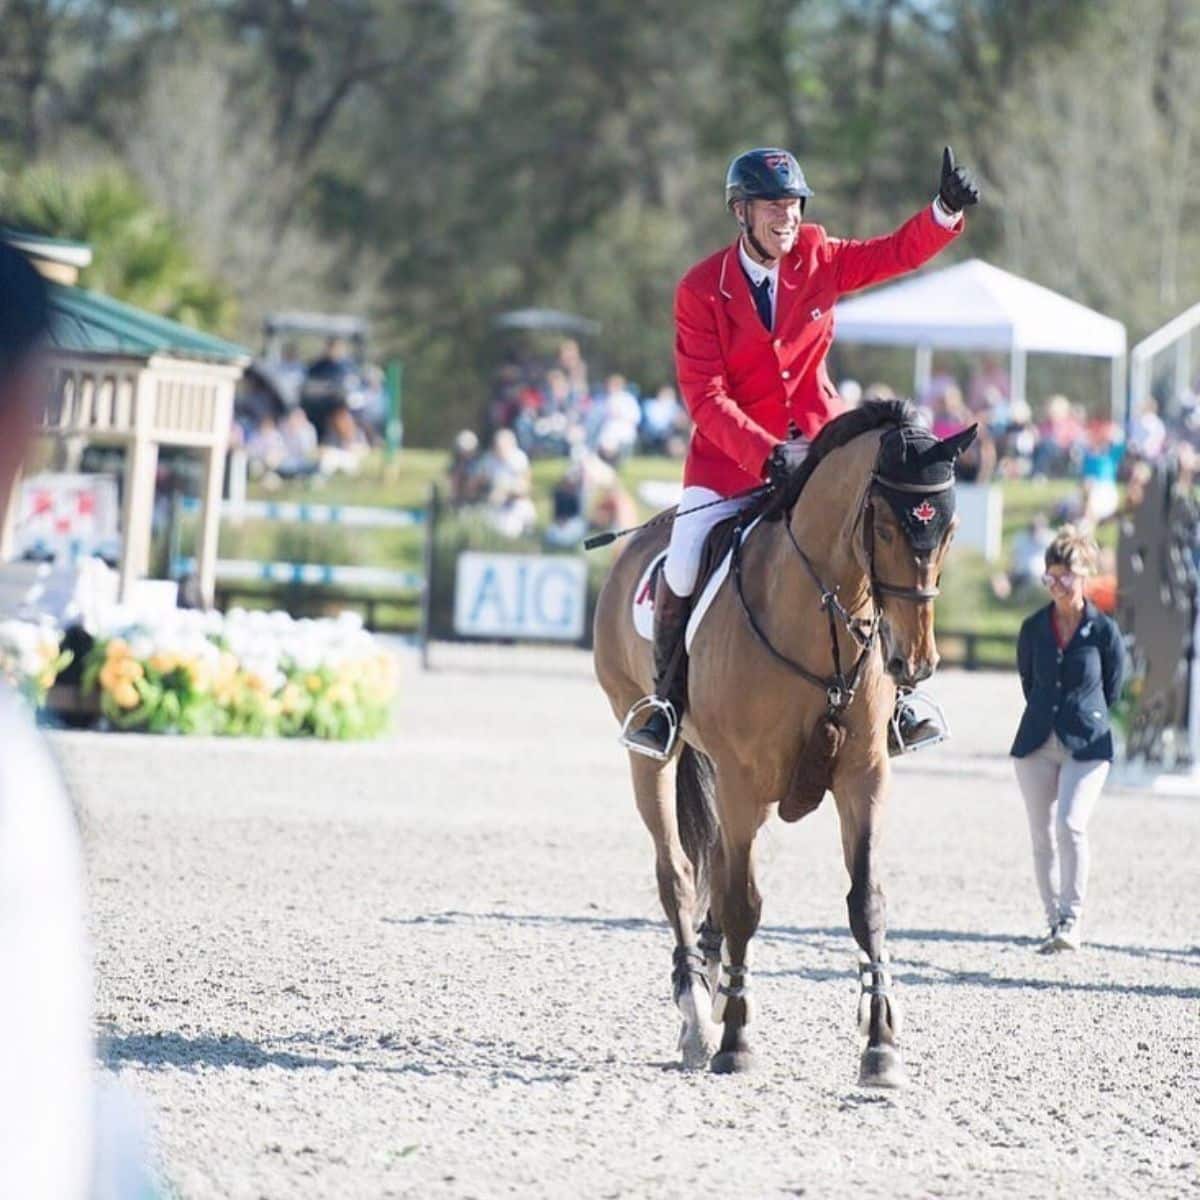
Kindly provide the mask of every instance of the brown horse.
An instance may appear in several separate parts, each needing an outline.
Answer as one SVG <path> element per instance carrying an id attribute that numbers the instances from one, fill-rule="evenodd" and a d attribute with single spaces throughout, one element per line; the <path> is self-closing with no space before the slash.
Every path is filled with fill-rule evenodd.
<path id="1" fill-rule="evenodd" d="M 909 688 L 932 673 L 937 663 L 932 602 L 953 530 L 953 462 L 974 437 L 973 429 L 940 442 L 916 425 L 907 404 L 868 404 L 833 421 L 822 431 L 788 495 L 779 498 L 783 516 L 760 522 L 734 555 L 736 565 L 708 608 L 693 640 L 679 753 L 666 763 L 630 753 L 636 805 L 654 840 L 659 895 L 675 936 L 673 995 L 684 1020 L 679 1042 L 685 1066 L 711 1065 L 717 1073 L 749 1070 L 754 1062 L 746 1028 L 751 1019 L 748 949 L 762 912 L 754 865 L 754 838 L 775 807 L 791 821 L 817 806 L 827 787 L 835 797 L 850 888 L 847 898 L 850 928 L 861 950 L 860 1030 L 868 1038 L 859 1069 L 861 1084 L 894 1087 L 904 1080 L 897 1040 L 899 1011 L 887 965 L 884 898 L 879 881 L 879 825 L 889 784 L 888 728 L 898 684 Z M 651 559 L 664 548 L 669 530 L 653 525 L 640 532 L 616 562 L 599 597 L 595 623 L 595 669 L 618 720 L 651 688 L 651 646 L 632 626 L 632 597 Z"/>

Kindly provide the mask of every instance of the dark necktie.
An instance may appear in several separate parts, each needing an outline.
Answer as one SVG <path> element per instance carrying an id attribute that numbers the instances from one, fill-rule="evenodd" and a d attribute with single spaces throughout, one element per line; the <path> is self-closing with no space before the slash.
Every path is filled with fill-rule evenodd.
<path id="1" fill-rule="evenodd" d="M 751 283 L 751 289 L 754 295 L 755 305 L 759 316 L 767 330 L 772 330 L 772 311 L 770 291 L 770 276 L 764 276 L 760 284 L 756 285 Z"/>

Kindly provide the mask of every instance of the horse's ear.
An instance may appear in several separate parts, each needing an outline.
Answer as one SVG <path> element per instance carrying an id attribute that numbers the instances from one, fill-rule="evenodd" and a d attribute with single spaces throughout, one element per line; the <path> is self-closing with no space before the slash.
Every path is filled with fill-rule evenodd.
<path id="1" fill-rule="evenodd" d="M 937 449 L 937 456 L 946 462 L 952 462 L 969 448 L 976 438 L 978 431 L 978 425 L 974 424 L 945 439 L 939 441 Z"/>

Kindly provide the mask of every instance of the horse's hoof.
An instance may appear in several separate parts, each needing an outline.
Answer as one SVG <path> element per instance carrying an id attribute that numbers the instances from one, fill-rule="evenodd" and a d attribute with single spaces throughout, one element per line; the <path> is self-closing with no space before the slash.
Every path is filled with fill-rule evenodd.
<path id="1" fill-rule="evenodd" d="M 711 1069 L 713 1074 L 743 1074 L 757 1071 L 758 1064 L 756 1056 L 750 1050 L 735 1050 L 733 1051 L 721 1051 L 712 1058 Z"/>
<path id="2" fill-rule="evenodd" d="M 719 1043 L 720 1037 L 720 1028 L 710 1022 L 701 1021 L 691 1025 L 685 1021 L 681 1027 L 678 1046 L 683 1068 L 687 1070 L 701 1070 L 707 1068 Z"/>
<path id="3" fill-rule="evenodd" d="M 903 1087 L 908 1083 L 900 1051 L 895 1046 L 884 1044 L 876 1046 L 868 1046 L 864 1051 L 860 1062 L 859 1086 L 892 1089 Z"/>
<path id="4" fill-rule="evenodd" d="M 711 1068 L 714 1074 L 730 1074 L 749 1073 L 755 1071 L 758 1065 L 757 1059 L 741 1032 L 739 1031 L 731 1038 L 727 1032 L 725 1040 L 733 1045 L 724 1045 L 712 1059 Z"/>

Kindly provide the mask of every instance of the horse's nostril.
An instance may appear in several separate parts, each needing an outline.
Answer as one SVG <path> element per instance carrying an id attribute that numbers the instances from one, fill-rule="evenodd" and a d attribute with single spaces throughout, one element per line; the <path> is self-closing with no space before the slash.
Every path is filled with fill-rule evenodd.
<path id="1" fill-rule="evenodd" d="M 888 673 L 897 678 L 904 676 L 907 672 L 907 665 L 903 657 L 894 654 L 889 660 L 887 665 Z"/>

